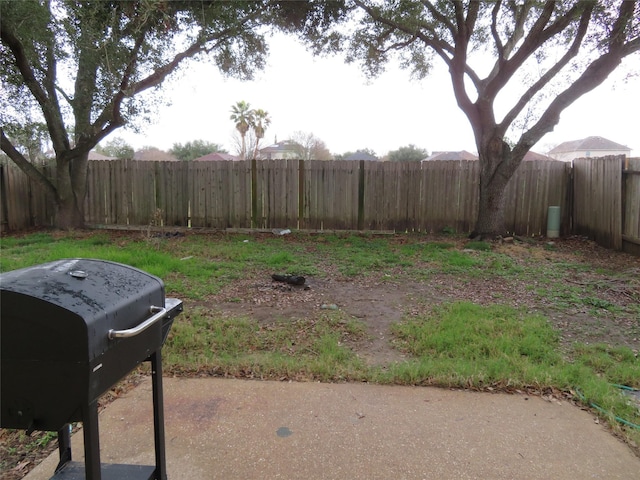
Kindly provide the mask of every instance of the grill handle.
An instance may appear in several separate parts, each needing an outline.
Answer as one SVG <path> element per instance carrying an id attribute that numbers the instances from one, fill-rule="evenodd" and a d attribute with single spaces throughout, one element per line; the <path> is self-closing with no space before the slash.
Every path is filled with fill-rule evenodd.
<path id="1" fill-rule="evenodd" d="M 116 330 L 110 329 L 108 332 L 108 338 L 112 340 L 118 338 L 127 338 L 135 336 L 139 334 L 148 328 L 153 324 L 167 315 L 167 309 L 163 307 L 151 306 L 149 311 L 154 315 L 138 325 L 136 327 L 124 330 Z"/>

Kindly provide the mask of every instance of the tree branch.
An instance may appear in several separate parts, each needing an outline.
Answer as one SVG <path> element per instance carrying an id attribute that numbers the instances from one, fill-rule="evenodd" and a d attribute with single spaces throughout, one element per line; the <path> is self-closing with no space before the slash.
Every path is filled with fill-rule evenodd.
<path id="1" fill-rule="evenodd" d="M 487 77 L 488 80 L 495 78 L 501 70 L 502 66 L 512 53 L 514 48 L 524 35 L 524 26 L 527 15 L 531 5 L 529 2 L 525 2 L 520 8 L 516 3 L 512 1 L 509 6 L 515 18 L 515 22 L 514 31 L 503 46 L 497 30 L 498 12 L 501 3 L 497 1 L 492 12 L 491 29 L 498 52 L 498 56 L 492 70 Z"/>
<path id="2" fill-rule="evenodd" d="M 5 134 L 4 129 L 0 128 L 0 148 L 28 177 L 32 179 L 48 193 L 53 198 L 57 198 L 57 192 L 55 188 L 48 178 L 22 155 L 13 145 Z"/>
<path id="3" fill-rule="evenodd" d="M 621 62 L 623 57 L 638 50 L 637 48 L 626 53 L 626 49 L 618 49 L 612 52 L 607 53 L 595 60 L 585 69 L 581 76 L 555 98 L 537 122 L 526 132 L 522 135 L 520 143 L 532 146 L 538 141 L 547 133 L 553 130 L 553 128 L 559 121 L 560 115 L 566 108 L 583 95 L 600 85 L 608 76 L 612 72 L 616 69 Z M 640 47 L 640 43 L 634 41 L 636 47 Z"/>
<path id="4" fill-rule="evenodd" d="M 499 92 L 508 82 L 529 57 L 535 53 L 544 43 L 554 36 L 563 32 L 571 22 L 575 19 L 575 15 L 580 8 L 584 8 L 579 21 L 589 20 L 593 11 L 594 4 L 590 2 L 579 2 L 572 7 L 569 11 L 559 17 L 551 24 L 547 26 L 553 12 L 556 3 L 552 1 L 547 1 L 542 12 L 531 29 L 527 34 L 522 44 L 514 55 L 510 59 L 506 59 L 500 67 L 500 71 L 488 82 L 484 94 L 490 98 L 495 98 Z"/>
<path id="5" fill-rule="evenodd" d="M 473 33 L 478 16 L 480 8 L 480 2 L 478 1 L 476 2 L 470 2 L 467 8 L 467 14 L 466 18 L 464 22 L 465 28 L 466 40 L 467 44 Z M 461 5 L 461 2 L 456 2 L 456 5 Z M 463 9 L 462 5 L 460 8 Z"/>
<path id="6" fill-rule="evenodd" d="M 619 12 L 616 20 L 613 25 L 611 33 L 608 37 L 609 41 L 608 47 L 610 51 L 625 47 L 624 46 L 626 37 L 624 31 L 628 25 L 630 20 L 633 16 L 636 2 L 628 1 L 623 1 L 620 5 Z"/>
<path id="7" fill-rule="evenodd" d="M 636 37 L 625 43 L 624 31 L 628 26 L 633 17 L 635 2 L 621 2 L 618 17 L 609 36 L 611 40 L 608 44 L 610 50 L 593 61 L 587 67 L 580 77 L 556 97 L 534 125 L 528 131 L 523 134 L 519 143 L 524 148 L 532 146 L 554 127 L 559 121 L 561 113 L 576 100 L 602 83 L 618 66 L 624 57 L 636 52 L 640 51 L 640 37 Z"/>
<path id="8" fill-rule="evenodd" d="M 125 98 L 134 96 L 150 88 L 160 85 L 168 75 L 175 71 L 184 60 L 191 58 L 200 53 L 209 53 L 223 42 L 233 37 L 241 27 L 252 21 L 260 15 L 260 10 L 255 10 L 248 14 L 237 26 L 220 31 L 206 37 L 197 39 L 186 49 L 178 53 L 168 62 L 155 69 L 151 74 L 135 83 L 131 83 L 131 77 L 135 70 L 139 53 L 144 43 L 147 29 L 138 31 L 134 46 L 131 51 L 130 58 L 123 73 L 118 92 L 92 124 L 93 134 L 100 140 L 125 123 L 122 118 L 121 107 Z"/>
<path id="9" fill-rule="evenodd" d="M 452 37 L 455 36 L 456 30 L 455 26 L 453 25 L 448 17 L 440 12 L 432 3 L 430 0 L 422 0 L 422 3 L 436 20 L 445 26 L 450 33 L 451 33 Z"/>
<path id="10" fill-rule="evenodd" d="M 424 43 L 426 47 L 431 48 L 445 63 L 450 69 L 455 52 L 455 47 L 443 40 L 432 27 L 421 22 L 417 28 L 410 28 L 403 24 L 382 16 L 379 12 L 360 0 L 355 0 L 356 5 L 364 10 L 375 20 L 394 29 L 418 38 Z M 429 12 L 439 21 L 445 23 L 452 34 L 455 38 L 456 32 L 456 27 L 440 12 L 428 1 L 422 1 Z M 464 72 L 477 87 L 479 85 L 480 79 L 476 73 L 465 61 Z M 426 30 L 431 35 L 426 35 L 421 29 Z"/>
<path id="11" fill-rule="evenodd" d="M 450 64 L 450 76 L 452 80 L 453 91 L 458 105 L 467 116 L 473 128 L 478 125 L 480 119 L 478 109 L 468 96 L 464 83 L 465 73 L 469 68 L 467 60 L 467 55 L 468 43 L 471 33 L 468 29 L 470 24 L 472 29 L 474 22 L 467 22 L 464 17 L 464 7 L 461 1 L 456 1 L 454 4 L 456 15 L 457 30 L 454 36 L 454 54 Z M 470 12 L 467 18 L 471 18 L 474 15 Z M 480 84 L 476 84 L 476 89 L 480 88 Z"/>
<path id="12" fill-rule="evenodd" d="M 8 46 L 14 57 L 16 65 L 27 87 L 36 100 L 40 105 L 47 124 L 48 128 L 51 133 L 51 139 L 56 151 L 64 146 L 64 139 L 66 139 L 66 132 L 61 118 L 58 113 L 57 102 L 49 97 L 46 91 L 41 87 L 29 62 L 23 46 L 21 42 L 7 23 L 0 17 L 0 37 L 3 43 Z M 53 55 L 50 49 L 47 54 Z"/>
<path id="13" fill-rule="evenodd" d="M 491 33 L 493 37 L 497 52 L 498 56 L 496 63 L 493 70 L 496 71 L 499 65 L 505 56 L 505 51 L 501 40 L 497 30 L 497 16 L 502 4 L 501 1 L 496 1 L 492 10 L 491 19 Z"/>
<path id="14" fill-rule="evenodd" d="M 514 2 L 510 2 L 511 8 L 515 17 L 515 21 L 514 32 L 507 40 L 504 47 L 505 54 L 505 58 L 508 58 L 517 44 L 523 37 L 525 32 L 524 28 L 526 19 L 531 8 L 531 1 L 527 1 L 519 6 Z"/>
<path id="15" fill-rule="evenodd" d="M 511 110 L 506 114 L 501 123 L 500 127 L 504 132 L 508 127 L 522 111 L 535 94 L 539 92 L 579 53 L 580 47 L 585 36 L 590 22 L 590 16 L 582 15 L 579 26 L 573 41 L 569 48 L 562 58 L 557 62 L 530 87 L 520 98 Z"/>

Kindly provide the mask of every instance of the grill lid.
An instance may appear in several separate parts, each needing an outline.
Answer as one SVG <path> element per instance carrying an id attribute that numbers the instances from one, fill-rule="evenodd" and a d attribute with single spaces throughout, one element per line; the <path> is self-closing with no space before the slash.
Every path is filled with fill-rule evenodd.
<path id="1" fill-rule="evenodd" d="M 0 275 L 0 291 L 3 307 L 3 328 L 11 328 L 14 341 L 7 345 L 3 342 L 3 357 L 20 358 L 34 353 L 27 350 L 37 350 L 40 357 L 58 360 L 73 358 L 85 360 L 94 358 L 109 348 L 109 330 L 119 331 L 133 328 L 149 317 L 153 307 L 161 308 L 165 307 L 164 285 L 161 279 L 135 268 L 110 261 L 90 259 L 66 259 L 12 271 Z"/>

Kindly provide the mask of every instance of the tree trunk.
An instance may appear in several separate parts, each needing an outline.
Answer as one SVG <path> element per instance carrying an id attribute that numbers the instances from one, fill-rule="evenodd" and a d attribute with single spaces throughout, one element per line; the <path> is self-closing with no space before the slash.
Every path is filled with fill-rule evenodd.
<path id="1" fill-rule="evenodd" d="M 501 176 L 492 175 L 482 169 L 480 175 L 480 191 L 478 215 L 474 232 L 471 237 L 492 238 L 505 234 L 506 230 L 505 223 L 505 191 L 506 183 Z"/>
<path id="2" fill-rule="evenodd" d="M 85 227 L 84 210 L 84 204 L 86 193 L 86 180 L 88 156 L 88 152 L 79 156 L 68 158 L 69 152 L 65 152 L 57 159 L 56 180 L 56 210 L 55 227 L 63 229 L 79 229 Z"/>
<path id="3" fill-rule="evenodd" d="M 55 225 L 58 228 L 67 230 L 70 229 L 81 229 L 85 227 L 83 212 L 78 207 L 75 197 L 70 198 L 60 199 L 57 202 L 57 207 Z"/>
<path id="4" fill-rule="evenodd" d="M 474 231 L 470 236 L 475 238 L 490 239 L 505 235 L 506 231 L 505 215 L 506 187 L 521 162 L 521 158 L 514 157 L 508 144 L 501 138 L 495 136 L 487 140 L 482 141 L 479 147 L 479 159 L 481 167 L 480 176 L 480 192 L 477 221 Z"/>

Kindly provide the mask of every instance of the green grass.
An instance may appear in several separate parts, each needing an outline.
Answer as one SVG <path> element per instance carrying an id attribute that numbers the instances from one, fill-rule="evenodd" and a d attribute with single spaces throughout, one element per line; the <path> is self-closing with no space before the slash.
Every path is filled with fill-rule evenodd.
<path id="1" fill-rule="evenodd" d="M 222 237 L 213 244 L 202 236 L 190 236 L 179 242 L 162 239 L 148 239 L 141 235 L 123 240 L 113 240 L 106 234 L 99 233 L 88 238 L 74 238 L 73 234 L 68 237 L 56 238 L 48 234 L 38 234 L 16 238 L 6 237 L 2 239 L 2 254 L 0 258 L 0 271 L 7 271 L 26 266 L 67 258 L 93 258 L 123 263 L 146 271 L 163 279 L 168 291 L 189 299 L 200 299 L 217 292 L 225 285 L 255 269 L 267 268 L 284 273 L 294 273 L 311 276 L 317 271 L 301 247 L 286 245 L 279 239 L 258 243 L 251 240 L 249 244 L 236 237 Z"/>
<path id="2" fill-rule="evenodd" d="M 264 378 L 284 377 L 328 381 L 360 378 L 366 371 L 364 364 L 345 344 L 365 337 L 365 328 L 360 321 L 346 317 L 341 311 L 326 312 L 317 319 L 282 319 L 270 324 L 263 324 L 248 318 L 220 318 L 213 316 L 205 309 L 196 309 L 184 313 L 175 320 L 164 348 L 164 359 L 169 369 L 178 371 L 218 373 Z"/>
<path id="3" fill-rule="evenodd" d="M 390 245 L 388 240 L 384 238 L 376 238 L 365 235 L 350 235 L 346 236 L 336 235 L 328 235 L 320 240 L 316 245 L 317 251 L 321 256 L 330 257 L 332 262 L 336 264 L 340 273 L 346 276 L 353 277 L 361 275 L 367 275 L 375 271 L 388 270 L 399 267 L 412 265 L 411 256 L 401 255 L 400 249 Z"/>
<path id="4" fill-rule="evenodd" d="M 267 323 L 247 317 L 221 317 L 212 309 L 190 306 L 191 301 L 206 300 L 239 278 L 265 277 L 266 273 L 287 273 L 321 277 L 337 272 L 347 280 L 370 278 L 374 281 L 430 282 L 435 275 L 455 279 L 463 289 L 469 279 L 488 283 L 498 278 L 506 285 L 525 284 L 532 295 L 538 295 L 552 311 L 569 312 L 577 309 L 595 316 L 622 315 L 629 319 L 629 332 L 639 332 L 639 302 L 616 303 L 604 295 L 615 272 L 605 272 L 607 281 L 582 277 L 579 286 L 571 281 L 577 275 L 596 275 L 588 264 L 521 260 L 479 244 L 471 248 L 450 236 L 451 241 L 426 241 L 419 236 L 325 235 L 312 236 L 197 235 L 168 239 L 151 239 L 142 234 L 118 235 L 101 232 L 89 234 L 37 234 L 1 238 L 0 271 L 5 271 L 63 258 L 90 257 L 125 263 L 162 277 L 168 293 L 185 300 L 185 312 L 176 318 L 163 352 L 166 370 L 181 374 L 203 373 L 261 378 L 284 378 L 329 381 L 365 381 L 394 384 L 429 385 L 483 389 L 520 389 L 571 392 L 586 405 L 597 405 L 600 413 L 616 426 L 618 417 L 639 425 L 640 412 L 612 383 L 640 388 L 640 360 L 627 348 L 579 343 L 561 347 L 560 335 L 543 315 L 533 315 L 511 305 L 479 305 L 467 302 L 447 302 L 425 305 L 419 316 L 408 317 L 392 327 L 393 344 L 406 355 L 404 362 L 372 367 L 355 354 L 357 345 L 368 340 L 366 324 L 340 310 L 319 310 L 308 318 L 283 318 Z M 640 445 L 640 432 L 626 428 L 623 434 Z M 620 286 L 636 280 L 620 277 Z"/>
<path id="5" fill-rule="evenodd" d="M 496 305 L 485 307 L 466 302 L 440 306 L 426 316 L 394 325 L 394 332 L 400 343 L 400 348 L 411 354 L 419 365 L 398 365 L 393 373 L 401 378 L 407 374 L 407 383 L 414 383 L 418 380 L 415 376 L 417 371 L 422 371 L 426 379 L 439 378 L 450 386 L 456 384 L 462 376 L 468 386 L 499 385 L 518 387 L 548 385 L 552 378 L 554 369 L 563 361 L 558 351 L 558 335 L 547 323 L 545 317 L 524 315 L 510 307 Z M 402 372 L 407 367 L 407 373 Z"/>

